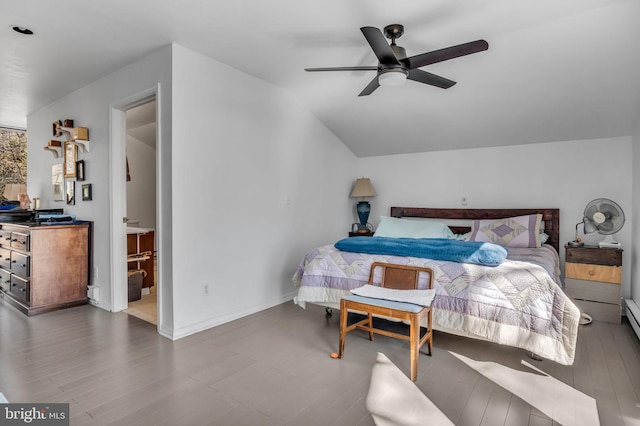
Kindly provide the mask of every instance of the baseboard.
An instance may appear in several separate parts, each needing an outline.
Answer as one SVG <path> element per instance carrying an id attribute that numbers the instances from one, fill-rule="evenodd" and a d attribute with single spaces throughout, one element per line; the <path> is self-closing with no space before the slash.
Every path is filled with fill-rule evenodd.
<path id="1" fill-rule="evenodd" d="M 640 340 L 640 308 L 633 299 L 626 299 L 625 301 L 626 307 L 626 311 L 627 317 L 631 325 Z"/>

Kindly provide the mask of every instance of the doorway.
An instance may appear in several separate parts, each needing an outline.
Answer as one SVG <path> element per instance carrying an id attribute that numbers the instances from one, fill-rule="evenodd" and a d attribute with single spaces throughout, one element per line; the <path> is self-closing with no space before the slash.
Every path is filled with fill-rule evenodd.
<path id="1" fill-rule="evenodd" d="M 156 154 L 157 150 L 156 133 L 156 101 L 154 99 L 148 102 L 131 108 L 125 111 L 126 123 L 126 199 L 127 234 L 127 286 L 128 304 L 126 313 L 157 325 L 157 287 L 156 283 L 157 267 L 155 234 L 156 226 Z"/>

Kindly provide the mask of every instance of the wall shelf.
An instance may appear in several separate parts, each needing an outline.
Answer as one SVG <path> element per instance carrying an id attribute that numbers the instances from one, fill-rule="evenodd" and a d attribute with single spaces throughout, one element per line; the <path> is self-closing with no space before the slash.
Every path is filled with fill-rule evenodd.
<path id="1" fill-rule="evenodd" d="M 68 127 L 56 125 L 56 130 L 65 134 L 66 136 L 67 142 L 72 143 L 81 149 L 81 153 L 86 153 L 90 152 L 90 141 L 88 140 L 88 130 L 85 128 L 78 128 Z M 74 136 L 78 134 L 78 133 L 83 134 L 87 139 L 80 139 Z"/>
<path id="2" fill-rule="evenodd" d="M 50 151 L 56 159 L 60 157 L 62 154 L 62 144 L 60 141 L 54 140 L 50 140 L 44 148 L 46 150 Z"/>

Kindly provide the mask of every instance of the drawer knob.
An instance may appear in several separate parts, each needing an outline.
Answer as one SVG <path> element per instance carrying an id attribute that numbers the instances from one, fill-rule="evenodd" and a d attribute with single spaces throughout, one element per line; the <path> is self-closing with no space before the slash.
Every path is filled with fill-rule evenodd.
<path id="1" fill-rule="evenodd" d="M 595 275 L 595 271 L 591 270 L 589 270 L 588 274 L 591 276 Z"/>

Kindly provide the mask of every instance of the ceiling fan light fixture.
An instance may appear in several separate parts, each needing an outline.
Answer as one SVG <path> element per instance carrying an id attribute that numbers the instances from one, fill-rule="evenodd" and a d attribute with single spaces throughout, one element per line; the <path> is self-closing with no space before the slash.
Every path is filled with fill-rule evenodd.
<path id="1" fill-rule="evenodd" d="M 378 76 L 378 82 L 380 86 L 387 87 L 401 86 L 406 82 L 407 78 L 407 73 L 403 71 L 400 70 L 396 71 L 390 71 L 382 73 Z"/>

